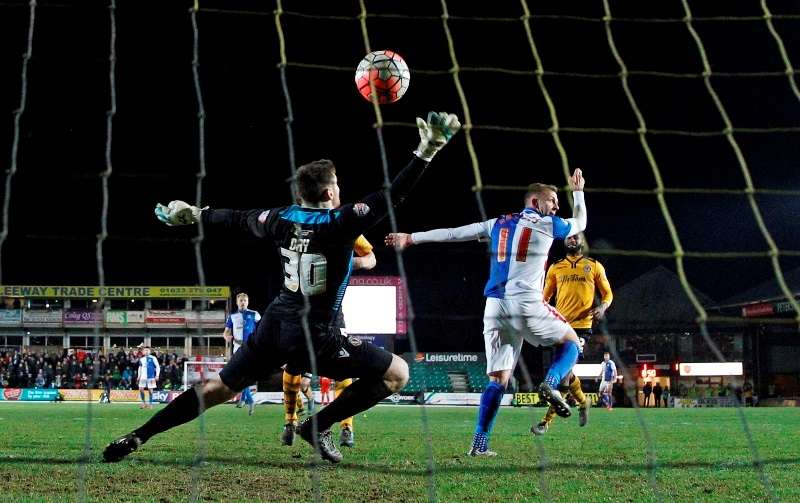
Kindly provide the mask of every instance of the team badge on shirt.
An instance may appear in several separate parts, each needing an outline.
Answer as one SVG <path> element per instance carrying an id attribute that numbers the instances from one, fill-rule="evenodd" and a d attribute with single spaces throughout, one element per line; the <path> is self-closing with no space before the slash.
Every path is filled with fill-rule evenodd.
<path id="1" fill-rule="evenodd" d="M 366 216 L 370 211 L 370 207 L 367 204 L 363 203 L 357 203 L 353 205 L 353 210 L 357 216 L 362 217 Z"/>
<path id="2" fill-rule="evenodd" d="M 583 269 L 585 273 L 590 273 L 591 271 L 591 266 L 587 264 L 588 265 L 585 265 Z"/>
<path id="3" fill-rule="evenodd" d="M 362 343 L 361 339 L 358 338 L 354 336 L 348 336 L 348 341 L 352 346 L 357 347 L 361 345 Z"/>

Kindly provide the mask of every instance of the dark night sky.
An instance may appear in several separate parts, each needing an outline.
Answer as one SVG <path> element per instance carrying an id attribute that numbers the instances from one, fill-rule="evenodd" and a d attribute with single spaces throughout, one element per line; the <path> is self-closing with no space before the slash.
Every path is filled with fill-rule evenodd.
<path id="1" fill-rule="evenodd" d="M 94 0 L 41 2 L 37 8 L 33 54 L 28 71 L 28 102 L 22 121 L 18 173 L 13 177 L 8 239 L 2 250 L 2 281 L 7 284 L 96 284 L 95 237 L 99 230 L 101 195 L 99 173 L 105 169 L 109 36 L 108 2 Z M 198 120 L 192 73 L 192 29 L 186 1 L 117 0 L 117 109 L 113 125 L 113 173 L 110 179 L 109 237 L 104 248 L 107 284 L 194 284 L 198 281 L 191 239 L 196 230 L 163 228 L 152 215 L 153 204 L 179 198 L 194 202 L 198 155 Z M 219 207 L 250 208 L 288 204 L 289 159 L 273 2 L 201 0 L 199 18 L 201 87 L 207 115 L 204 203 Z M 383 183 L 373 109 L 355 91 L 352 71 L 366 51 L 358 20 L 359 2 L 288 1 L 282 18 L 289 62 L 334 66 L 342 70 L 289 67 L 287 75 L 294 112 L 294 146 L 299 164 L 325 156 L 337 164 L 345 202 L 365 194 Z M 460 76 L 475 127 L 472 136 L 485 184 L 522 185 L 535 181 L 565 184 L 559 157 L 550 134 L 498 131 L 486 125 L 544 130 L 551 125 L 547 107 L 533 75 L 464 71 Z M 405 57 L 412 71 L 411 89 L 399 103 L 381 108 L 385 121 L 405 124 L 383 129 L 391 171 L 403 165 L 418 139 L 412 120 L 432 109 L 464 113 L 451 75 L 439 72 L 452 67 L 439 2 L 366 2 L 370 13 L 410 14 L 427 18 L 370 17 L 368 21 L 371 49 L 394 49 Z M 417 325 L 422 348 L 436 349 L 455 339 L 480 351 L 481 292 L 487 268 L 482 244 L 415 248 L 405 255 L 413 301 L 423 319 L 448 315 L 475 317 L 468 321 L 423 320 Z M 619 70 L 606 40 L 602 2 L 530 2 L 533 15 L 586 16 L 594 20 L 533 18 L 530 25 L 546 71 L 615 75 Z M 449 20 L 459 65 L 466 67 L 497 67 L 530 72 L 535 66 L 523 27 L 519 2 L 448 2 L 451 16 L 505 18 L 493 21 Z M 439 157 L 399 215 L 401 229 L 411 231 L 466 224 L 480 219 L 465 136 L 461 134 Z M 686 251 L 762 251 L 767 248 L 743 195 L 668 195 L 666 199 Z M 666 187 L 744 188 L 744 179 L 730 144 L 722 136 L 647 135 Z M 655 196 L 588 192 L 589 240 L 599 248 L 673 250 Z M 583 168 L 588 187 L 652 189 L 656 184 L 636 134 L 565 132 L 560 135 L 572 167 Z M 722 120 L 701 78 L 630 76 L 630 87 L 650 130 L 722 131 Z M 636 129 L 636 121 L 618 79 L 549 75 L 545 79 L 562 127 Z M 699 54 L 684 23 L 614 21 L 610 26 L 627 69 L 696 74 L 702 70 Z M 279 274 L 275 253 L 257 242 L 218 232 L 208 235 L 203 247 L 207 282 L 249 290 L 255 306 L 262 309 L 275 292 Z M 755 128 L 800 127 L 800 103 L 784 74 L 757 78 L 713 77 L 712 82 L 735 127 Z M 714 72 L 782 72 L 785 66 L 764 20 L 694 22 Z M 28 22 L 27 2 L 2 1 L 0 7 L 0 160 L 8 167 Z M 739 133 L 735 135 L 758 188 L 800 190 L 799 132 Z M 712 298 L 721 300 L 771 277 L 768 259 L 688 259 L 689 281 Z M 759 195 L 757 199 L 778 248 L 800 251 L 800 197 Z M 769 1 L 772 14 L 794 16 L 773 21 L 796 68 L 800 59 L 800 4 Z M 683 18 L 682 3 L 674 2 L 609 2 L 614 18 Z M 661 263 L 674 269 L 672 260 L 601 256 L 616 287 Z M 695 16 L 761 16 L 760 1 L 722 2 L 689 2 Z M 484 191 L 481 195 L 489 216 L 520 209 L 521 193 Z M 397 272 L 393 252 L 378 249 L 378 274 Z M 389 229 L 385 223 L 366 235 L 376 245 Z M 783 259 L 786 270 L 800 266 L 800 260 Z M 341 19 L 324 19 L 300 14 L 345 16 Z M 221 8 L 257 14 L 219 12 Z"/>

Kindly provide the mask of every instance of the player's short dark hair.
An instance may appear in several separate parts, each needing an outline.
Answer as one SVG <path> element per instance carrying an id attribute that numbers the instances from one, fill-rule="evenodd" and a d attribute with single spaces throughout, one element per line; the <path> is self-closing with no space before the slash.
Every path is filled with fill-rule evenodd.
<path id="1" fill-rule="evenodd" d="M 317 203 L 321 201 L 324 190 L 329 186 L 334 184 L 334 177 L 336 170 L 332 161 L 326 159 L 322 159 L 304 165 L 298 168 L 295 177 L 295 181 L 298 193 L 302 200 L 312 203 Z"/>
<path id="2" fill-rule="evenodd" d="M 533 183 L 529 185 L 527 190 L 525 194 L 525 200 L 529 199 L 532 196 L 537 195 L 537 196 L 547 191 L 551 191 L 557 193 L 558 189 L 555 185 L 551 185 L 542 183 Z"/>

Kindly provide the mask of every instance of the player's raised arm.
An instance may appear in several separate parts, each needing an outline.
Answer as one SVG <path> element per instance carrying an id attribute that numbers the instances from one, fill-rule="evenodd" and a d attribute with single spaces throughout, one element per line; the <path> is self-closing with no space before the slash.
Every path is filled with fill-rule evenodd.
<path id="1" fill-rule="evenodd" d="M 575 235 L 585 230 L 587 225 L 587 213 L 583 190 L 585 182 L 580 169 L 575 170 L 569 180 L 569 184 L 573 195 L 573 217 L 566 220 L 571 224 L 570 230 L 567 237 Z"/>
<path id="2" fill-rule="evenodd" d="M 420 138 L 420 142 L 411 161 L 395 176 L 389 188 L 389 195 L 393 206 L 398 206 L 403 202 L 422 175 L 425 169 L 433 158 L 451 139 L 460 130 L 461 125 L 456 115 L 443 112 L 430 112 L 426 120 L 416 118 Z M 388 214 L 388 208 L 385 192 L 381 190 L 370 194 L 355 204 L 342 206 L 341 210 L 342 224 L 350 226 L 359 231 L 364 230 L 374 225 Z"/>
<path id="3" fill-rule="evenodd" d="M 385 237 L 385 244 L 388 246 L 393 246 L 400 249 L 404 249 L 412 245 L 435 242 L 458 242 L 488 239 L 490 233 L 495 219 L 489 221 L 470 224 L 455 228 L 444 228 L 410 234 L 404 233 L 391 233 Z"/>
<path id="4" fill-rule="evenodd" d="M 154 212 L 157 218 L 168 226 L 191 225 L 201 221 L 205 224 L 216 225 L 231 228 L 236 228 L 260 238 L 269 236 L 270 210 L 257 209 L 251 210 L 211 209 L 207 207 L 199 208 L 180 200 L 173 200 L 167 205 L 157 204 Z"/>

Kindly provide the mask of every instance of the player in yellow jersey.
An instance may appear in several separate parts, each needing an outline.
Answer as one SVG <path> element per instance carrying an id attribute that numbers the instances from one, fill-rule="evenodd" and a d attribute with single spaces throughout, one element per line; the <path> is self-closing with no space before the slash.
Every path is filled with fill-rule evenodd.
<path id="1" fill-rule="evenodd" d="M 302 408 L 301 392 L 305 394 L 305 390 L 301 390 L 302 372 L 297 369 L 285 368 L 283 374 L 283 383 L 285 418 L 285 425 L 281 437 L 281 444 L 286 445 L 293 445 L 296 427 L 298 422 L 298 410 Z M 368 270 L 374 268 L 377 262 L 371 243 L 361 234 L 354 243 L 354 255 L 352 263 L 352 270 Z M 340 446 L 354 447 L 353 418 L 349 417 L 341 421 Z M 338 397 L 342 390 L 352 383 L 352 379 L 347 379 L 336 382 L 335 397 Z M 309 399 L 309 413 L 313 413 L 313 392 L 311 392 Z"/>
<path id="2" fill-rule="evenodd" d="M 582 254 L 582 241 L 581 234 L 565 238 L 566 257 L 551 264 L 547 272 L 543 294 L 544 301 L 548 303 L 555 293 L 556 308 L 573 328 L 581 340 L 581 349 L 585 348 L 587 340 L 592 334 L 592 321 L 602 319 L 613 300 L 613 294 L 604 268 L 601 263 Z M 587 400 L 582 390 L 579 378 L 571 373 L 560 383 L 559 388 L 564 388 L 579 406 L 579 426 L 585 426 L 588 420 L 588 409 L 591 405 Z M 555 411 L 551 406 L 541 421 L 530 429 L 534 434 L 543 435 L 556 415 Z M 595 306 L 596 293 L 599 294 L 600 302 Z"/>

